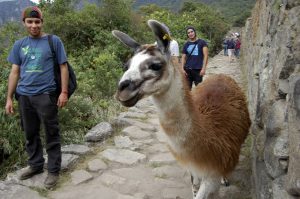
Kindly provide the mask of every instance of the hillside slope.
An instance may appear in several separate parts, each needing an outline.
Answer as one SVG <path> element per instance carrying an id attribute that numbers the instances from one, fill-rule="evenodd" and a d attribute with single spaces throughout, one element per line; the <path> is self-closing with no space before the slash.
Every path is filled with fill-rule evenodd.
<path id="1" fill-rule="evenodd" d="M 229 22 L 234 23 L 240 20 L 240 17 L 244 22 L 244 19 L 248 17 L 253 6 L 254 6 L 255 0 L 192 0 L 192 2 L 203 3 L 207 4 L 217 9 Z M 14 0 L 0 0 L 0 26 L 4 24 L 5 22 L 10 21 L 19 21 L 20 17 L 21 10 L 26 7 L 35 4 L 28 0 L 24 0 L 20 1 Z M 183 0 L 136 0 L 133 4 L 133 9 L 138 9 L 142 6 L 153 4 L 172 10 L 176 12 L 180 10 L 183 4 L 187 0 L 181 1 Z M 84 2 L 97 3 L 102 1 L 100 0 L 79 0 L 77 8 L 81 8 L 84 4 Z"/>
<path id="2" fill-rule="evenodd" d="M 211 6 L 215 8 L 230 22 L 234 22 L 238 20 L 240 19 L 238 18 L 245 18 L 250 15 L 251 10 L 255 4 L 255 0 L 193 0 L 189 1 L 190 2 L 203 3 Z M 170 9 L 174 11 L 179 11 L 182 6 L 184 2 L 189 2 L 187 0 L 183 1 L 179 0 L 136 0 L 133 5 L 135 9 L 136 8 L 137 8 L 144 5 L 152 4 L 156 4 L 162 7 L 164 7 Z M 243 16 L 246 15 L 245 17 Z"/>
<path id="3" fill-rule="evenodd" d="M 21 12 L 25 7 L 30 6 L 35 4 L 30 1 L 31 0 L 24 0 L 20 1 L 14 0 L 1 0 L 0 3 L 0 26 L 4 24 L 5 22 L 10 21 L 16 21 L 20 20 L 21 14 Z"/>

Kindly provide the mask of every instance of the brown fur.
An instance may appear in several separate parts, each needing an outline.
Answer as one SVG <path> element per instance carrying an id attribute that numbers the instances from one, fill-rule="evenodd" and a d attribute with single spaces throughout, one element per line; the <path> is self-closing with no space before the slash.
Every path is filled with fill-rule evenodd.
<path id="1" fill-rule="evenodd" d="M 205 80 L 203 83 L 199 84 L 193 92 L 189 92 L 186 88 L 185 97 L 187 102 L 184 106 L 189 106 L 190 113 L 192 118 L 192 127 L 188 133 L 186 138 L 186 142 L 183 145 L 185 152 L 181 154 L 178 154 L 172 150 L 171 151 L 178 161 L 184 164 L 188 162 L 191 162 L 202 170 L 212 170 L 221 176 L 227 176 L 234 168 L 238 162 L 241 145 L 244 141 L 248 133 L 251 122 L 249 116 L 245 96 L 235 81 L 229 77 L 224 75 L 215 75 Z M 162 123 L 163 128 L 167 134 L 171 134 L 177 131 L 173 126 Z M 171 113 L 168 115 L 170 119 L 175 119 L 179 113 Z"/>

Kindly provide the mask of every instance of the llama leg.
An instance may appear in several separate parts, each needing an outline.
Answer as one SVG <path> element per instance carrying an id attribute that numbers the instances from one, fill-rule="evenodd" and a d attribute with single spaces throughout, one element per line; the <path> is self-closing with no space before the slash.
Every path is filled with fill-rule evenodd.
<path id="1" fill-rule="evenodd" d="M 226 177 L 222 177 L 221 180 L 221 184 L 227 187 L 227 186 L 231 185 L 230 184 L 227 178 Z"/>
<path id="2" fill-rule="evenodd" d="M 200 181 L 199 177 L 192 172 L 191 171 L 191 175 L 192 189 L 193 199 L 195 199 L 196 195 L 197 194 L 200 187 Z"/>
<path id="3" fill-rule="evenodd" d="M 206 178 L 202 178 L 202 181 L 200 185 L 200 188 L 195 198 L 196 199 L 212 199 L 217 198 L 218 192 L 220 185 L 220 181 L 219 183 L 220 178 L 218 177 L 204 177 Z"/>

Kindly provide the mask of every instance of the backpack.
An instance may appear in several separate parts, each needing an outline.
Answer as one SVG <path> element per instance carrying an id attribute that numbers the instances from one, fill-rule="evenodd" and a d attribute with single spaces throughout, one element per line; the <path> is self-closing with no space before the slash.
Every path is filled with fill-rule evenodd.
<path id="1" fill-rule="evenodd" d="M 56 93 L 57 97 L 60 95 L 61 91 L 61 80 L 60 69 L 54 48 L 53 44 L 53 40 L 52 36 L 54 35 L 48 35 L 48 39 L 49 45 L 50 46 L 53 57 L 54 63 L 54 76 L 56 84 Z M 68 98 L 70 98 L 72 94 L 73 94 L 77 87 L 77 82 L 75 73 L 71 65 L 67 61 L 67 65 L 69 73 L 68 92 Z"/>
<path id="2" fill-rule="evenodd" d="M 239 39 L 236 41 L 235 49 L 240 49 L 241 43 Z"/>
<path id="3" fill-rule="evenodd" d="M 228 40 L 227 47 L 229 49 L 235 49 L 235 43 L 233 39 L 229 39 L 231 40 Z"/>

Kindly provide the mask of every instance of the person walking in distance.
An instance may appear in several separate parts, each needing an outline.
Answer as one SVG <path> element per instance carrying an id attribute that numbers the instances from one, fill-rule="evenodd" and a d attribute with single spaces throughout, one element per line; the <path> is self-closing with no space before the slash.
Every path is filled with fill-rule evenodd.
<path id="1" fill-rule="evenodd" d="M 235 44 L 235 55 L 238 60 L 240 57 L 240 52 L 241 42 L 239 36 L 237 36 L 237 38 L 235 42 L 236 46 Z"/>
<path id="2" fill-rule="evenodd" d="M 188 40 L 184 45 L 182 52 L 182 67 L 188 80 L 190 89 L 192 88 L 193 82 L 196 86 L 203 81 L 202 80 L 202 79 L 205 74 L 207 65 L 208 63 L 208 48 L 207 44 L 204 40 L 200 39 L 197 38 L 197 36 L 196 31 L 194 27 L 191 26 L 186 28 L 186 32 L 187 34 Z"/>
<path id="3" fill-rule="evenodd" d="M 227 43 L 229 37 L 227 36 L 226 36 L 223 41 L 223 42 L 224 56 L 228 56 L 228 52 Z"/>
<path id="4" fill-rule="evenodd" d="M 16 94 L 19 106 L 21 121 L 21 126 L 25 133 L 26 143 L 26 149 L 28 156 L 28 167 L 20 174 L 19 179 L 24 180 L 30 178 L 35 175 L 43 172 L 44 161 L 43 153 L 43 149 L 40 136 L 40 127 L 41 122 L 45 128 L 45 133 L 46 151 L 48 155 L 48 174 L 45 180 L 44 184 L 46 188 L 51 188 L 56 184 L 59 178 L 59 174 L 61 167 L 61 148 L 60 133 L 58 119 L 58 108 L 64 107 L 68 101 L 68 88 L 69 74 L 67 64 L 67 59 L 63 44 L 59 37 L 53 35 L 53 43 L 61 73 L 61 90 L 58 97 L 56 93 L 56 85 L 54 75 L 54 66 L 53 55 L 49 46 L 48 39 L 48 35 L 42 31 L 43 23 L 43 16 L 41 11 L 38 7 L 34 6 L 25 8 L 22 13 L 23 24 L 28 33 L 28 36 L 16 41 L 8 57 L 8 61 L 13 65 L 8 80 L 8 89 L 5 109 L 7 114 L 14 114 L 13 101 L 13 96 L 15 92 Z"/>
<path id="5" fill-rule="evenodd" d="M 234 61 L 235 45 L 234 37 L 232 35 L 231 37 L 228 41 L 227 43 L 228 53 L 229 61 L 230 63 Z"/>

